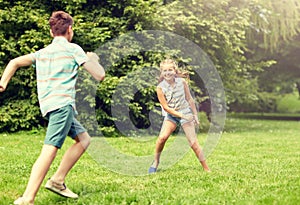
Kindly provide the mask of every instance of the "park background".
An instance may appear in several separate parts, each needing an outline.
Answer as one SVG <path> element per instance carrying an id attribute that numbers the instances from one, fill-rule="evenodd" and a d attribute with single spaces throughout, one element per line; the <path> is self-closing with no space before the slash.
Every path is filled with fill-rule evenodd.
<path id="1" fill-rule="evenodd" d="M 222 143 L 218 149 L 227 150 L 235 160 L 235 170 L 222 154 L 215 156 L 225 169 L 229 167 L 229 173 L 240 173 L 230 175 L 227 187 L 226 176 L 218 173 L 205 184 L 223 183 L 224 192 L 211 188 L 216 194 L 216 199 L 205 191 L 192 195 L 188 198 L 178 198 L 174 195 L 168 195 L 168 191 L 162 192 L 162 196 L 168 196 L 163 203 L 170 204 L 202 204 L 196 200 L 196 194 L 208 197 L 203 203 L 212 204 L 218 203 L 225 204 L 296 204 L 299 199 L 299 148 L 299 126 L 298 122 L 300 110 L 299 90 L 300 78 L 300 58 L 298 57 L 300 48 L 300 6 L 297 0 L 260 1 L 256 0 L 192 0 L 188 1 L 156 0 L 143 1 L 139 0 L 120 1 L 116 0 L 101 1 L 89 0 L 35 1 L 4 1 L 0 0 L 0 75 L 9 61 L 20 55 L 33 52 L 51 43 L 49 32 L 48 19 L 53 11 L 62 10 L 69 12 L 75 20 L 73 42 L 79 44 L 85 51 L 94 51 L 107 42 L 129 32 L 148 30 L 168 31 L 184 37 L 195 43 L 208 55 L 221 77 L 225 89 L 227 118 L 224 132 L 226 147 Z M 17 167 L 9 166 L 15 155 L 19 147 L 27 145 L 21 138 L 36 140 L 38 145 L 47 123 L 42 117 L 39 109 L 36 90 L 35 71 L 33 67 L 18 70 L 4 93 L 0 93 L 0 131 L 2 135 L 1 153 L 2 167 L 1 189 L 6 190 L 7 180 L 11 182 L 13 178 L 9 173 Z M 119 84 L 126 81 L 128 74 L 150 66 L 158 67 L 159 61 L 165 57 L 167 53 L 137 52 L 124 57 L 115 63 L 112 59 L 100 59 L 100 63 L 111 65 L 106 71 L 106 79 L 98 85 L 95 98 L 82 98 L 95 108 L 100 131 L 112 141 L 119 137 L 120 148 L 126 142 L 121 133 L 116 129 L 111 111 L 112 96 Z M 273 173 L 269 170 L 263 174 L 267 177 L 261 182 L 256 172 L 258 187 L 254 184 L 253 176 L 240 174 L 249 171 L 239 167 L 250 165 L 233 150 L 241 146 L 240 142 L 244 142 L 244 149 L 253 151 L 254 147 L 270 146 L 264 150 L 276 149 L 269 156 L 276 161 L 269 166 L 278 166 Z M 140 129 L 150 127 L 149 112 L 159 107 L 155 94 L 155 88 L 141 89 L 134 97 L 124 90 L 123 95 L 129 97 L 130 119 L 121 119 L 125 121 L 130 120 Z M 89 204 L 95 201 L 106 203 L 140 204 L 144 203 L 157 204 L 160 198 L 151 187 L 141 200 L 138 194 L 131 195 L 130 183 L 126 187 L 125 179 L 120 177 L 126 191 L 119 195 L 104 195 L 104 201 L 91 197 Z M 199 81 L 194 88 L 197 94 L 196 101 L 199 105 L 208 98 L 205 86 L 199 88 Z M 141 181 L 133 186 L 133 190 L 143 190 L 151 184 L 158 188 L 154 178 L 150 178 L 145 184 Z M 177 56 L 175 51 L 173 56 L 184 71 L 188 70 L 189 60 Z M 167 171 L 161 175 L 166 178 L 161 180 L 163 183 L 177 177 L 175 173 Z M 186 165 L 179 164 L 174 172 L 178 172 L 182 178 L 188 178 L 183 171 Z M 0 201 L 11 201 L 16 195 L 18 191 L 8 194 L 4 194 Z M 209 125 L 204 116 L 200 116 L 203 122 L 200 128 L 204 134 L 208 129 Z M 111 180 L 119 185 L 121 181 L 115 181 L 116 175 L 99 169 Z M 292 168 L 285 173 L 277 160 L 285 161 L 287 168 Z M 254 142 L 240 139 L 251 134 L 255 135 Z M 192 183 L 184 184 L 193 190 L 199 185 L 191 179 Z M 259 188 L 264 191 L 256 197 L 249 195 Z M 77 91 L 88 89 L 92 82 L 87 82 Z M 39 150 L 39 146 L 27 142 L 31 150 Z M 278 157 L 276 150 L 286 154 L 286 158 Z M 112 185 L 107 187 L 107 193 L 118 188 Z M 261 155 L 255 155 L 255 162 L 261 162 Z M 142 79 L 137 77 L 133 83 L 138 84 Z M 153 151 L 153 142 L 149 147 L 149 154 Z M 7 143 L 10 139 L 12 148 L 7 148 Z M 30 167 L 20 167 L 25 170 L 30 173 Z M 196 178 L 196 172 L 187 172 Z M 235 183 L 237 187 L 228 187 L 231 183 Z M 32 160 L 28 160 L 27 164 L 33 163 L 35 156 Z M 172 187 L 177 191 L 175 180 Z M 118 54 L 118 49 L 110 51 Z M 252 165 L 250 170 L 257 171 Z M 234 197 L 238 189 L 240 194 Z M 218 166 L 216 159 L 213 165 Z M 52 200 L 60 200 L 53 196 Z M 62 200 L 56 204 L 67 202 Z M 264 151 L 266 158 L 269 153 Z M 85 204 L 84 200 L 78 204 Z"/>

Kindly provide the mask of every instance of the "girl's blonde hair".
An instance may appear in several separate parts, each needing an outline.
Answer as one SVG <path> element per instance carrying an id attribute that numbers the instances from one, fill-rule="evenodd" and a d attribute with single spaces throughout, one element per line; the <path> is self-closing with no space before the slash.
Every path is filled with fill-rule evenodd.
<path id="1" fill-rule="evenodd" d="M 176 73 L 176 77 L 189 78 L 188 72 L 186 70 L 185 72 L 181 71 L 178 69 L 178 65 L 176 61 L 172 59 L 168 58 L 164 60 L 160 63 L 160 72 L 161 72 L 163 67 L 166 65 L 171 65 L 169 64 L 173 65 L 173 67 Z M 159 81 L 159 82 L 163 81 L 163 78 L 160 74 Z"/>

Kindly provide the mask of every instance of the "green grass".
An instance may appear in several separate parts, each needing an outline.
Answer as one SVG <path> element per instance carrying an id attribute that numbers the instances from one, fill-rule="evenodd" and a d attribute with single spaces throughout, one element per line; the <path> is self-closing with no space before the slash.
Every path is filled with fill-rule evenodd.
<path id="1" fill-rule="evenodd" d="M 81 197 L 77 200 L 63 198 L 46 190 L 42 187 L 38 193 L 35 205 L 74 204 L 104 205 L 109 204 L 193 204 L 197 205 L 202 204 L 256 204 L 299 204 L 300 198 L 300 123 L 296 121 L 275 121 L 247 119 L 227 118 L 224 133 L 213 153 L 208 157 L 208 162 L 213 172 L 208 174 L 204 173 L 191 150 L 179 161 L 175 165 L 168 169 L 161 168 L 159 172 L 153 175 L 137 176 L 124 175 L 109 171 L 101 166 L 88 154 L 84 155 L 68 175 L 66 184 Z M 12 134 L 1 133 L 0 150 L 1 161 L 0 166 L 0 204 L 11 204 L 24 191 L 30 172 L 32 164 L 39 154 L 43 141 L 44 133 L 21 132 Z M 106 140 L 120 152 L 138 156 L 153 154 L 155 140 L 141 141 L 136 141 L 126 138 L 111 138 Z M 47 175 L 49 178 L 53 174 L 65 149 L 71 144 L 71 140 L 67 140 Z M 206 134 L 199 134 L 199 139 L 202 145 Z M 172 145 L 173 137 L 168 143 L 166 149 Z"/>

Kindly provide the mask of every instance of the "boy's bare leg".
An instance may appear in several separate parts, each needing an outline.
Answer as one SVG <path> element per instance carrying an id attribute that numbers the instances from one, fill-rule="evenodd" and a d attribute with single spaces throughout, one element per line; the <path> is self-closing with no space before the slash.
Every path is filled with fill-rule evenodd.
<path id="1" fill-rule="evenodd" d="M 190 122 L 188 123 L 184 123 L 182 127 L 188 140 L 190 145 L 199 161 L 203 168 L 205 172 L 210 172 L 210 170 L 207 164 L 202 150 L 199 144 L 196 134 L 195 129 L 194 122 Z"/>
<path id="2" fill-rule="evenodd" d="M 90 143 L 90 137 L 88 133 L 84 131 L 84 133 L 77 134 L 79 135 L 75 138 L 75 143 L 68 149 L 64 155 L 56 173 L 51 177 L 52 180 L 58 183 L 64 183 L 65 178 L 68 173 L 81 156 L 85 151 L 89 145 Z"/>
<path id="3" fill-rule="evenodd" d="M 41 151 L 40 155 L 34 164 L 32 168 L 31 174 L 25 191 L 22 197 L 23 197 L 24 201 L 28 202 L 33 204 L 36 195 L 42 182 L 46 175 L 56 155 L 58 148 L 55 147 L 51 145 L 43 145 L 42 151 Z"/>

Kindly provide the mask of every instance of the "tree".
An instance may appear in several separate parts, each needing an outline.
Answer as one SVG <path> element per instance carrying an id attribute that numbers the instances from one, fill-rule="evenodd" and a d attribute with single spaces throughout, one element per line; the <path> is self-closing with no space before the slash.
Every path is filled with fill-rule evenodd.
<path id="1" fill-rule="evenodd" d="M 295 84 L 298 80 L 300 76 L 299 69 L 299 59 L 297 55 L 300 47 L 299 43 L 300 29 L 300 6 L 298 1 L 292 0 L 285 1 L 285 0 L 274 1 L 268 0 L 270 1 L 250 1 L 251 7 L 254 14 L 252 18 L 252 28 L 248 30 L 249 58 L 256 59 L 275 59 L 276 63 L 259 75 L 259 86 L 262 91 L 277 93 L 275 95 L 291 92 L 294 90 Z"/>
<path id="2" fill-rule="evenodd" d="M 226 92 L 227 102 L 229 105 L 237 100 L 241 102 L 257 99 L 258 84 L 254 74 L 261 71 L 273 63 L 270 61 L 250 61 L 246 55 L 248 50 L 247 37 L 247 32 L 251 26 L 251 20 L 252 14 L 250 8 L 245 6 L 232 0 L 222 1 L 212 1 L 195 0 L 191 1 L 174 1 L 161 8 L 157 13 L 162 16 L 162 20 L 157 23 L 158 28 L 172 31 L 187 38 L 196 43 L 207 53 L 214 63 L 223 81 Z"/>
<path id="3" fill-rule="evenodd" d="M 248 38 L 250 45 L 255 45 L 259 47 L 257 48 L 262 48 L 266 51 L 275 52 L 276 54 L 276 49 L 280 48 L 283 44 L 290 41 L 299 34 L 300 30 L 299 24 L 300 20 L 300 11 L 299 13 L 300 6 L 298 0 L 282 0 L 274 1 L 270 0 L 264 1 L 253 0 L 249 1 L 243 1 L 251 10 L 253 14 L 251 20 L 251 29 L 248 30 Z"/>
<path id="4" fill-rule="evenodd" d="M 0 75 L 3 71 L 5 66 L 9 60 L 20 55 L 33 52 L 47 45 L 52 41 L 49 32 L 48 20 L 52 12 L 56 10 L 64 10 L 70 13 L 73 17 L 75 21 L 74 30 L 75 34 L 73 42 L 77 43 L 83 47 L 85 51 L 93 51 L 106 41 L 134 29 L 135 30 L 141 29 L 140 21 L 145 23 L 151 20 L 151 16 L 147 15 L 151 10 L 151 1 L 146 2 L 142 1 L 130 1 L 122 2 L 115 0 L 100 1 L 92 0 L 88 0 L 38 1 L 35 0 L 31 1 L 0 1 L 0 38 L 1 47 L 0 54 L 1 58 L 0 63 Z M 40 114 L 38 107 L 35 76 L 35 70 L 32 67 L 28 68 L 23 68 L 21 72 L 17 72 L 10 83 L 6 92 L 0 95 L 0 131 L 14 131 L 20 129 L 31 129 L 35 127 L 39 124 L 43 124 L 43 119 Z M 107 81 L 110 81 L 110 72 L 107 72 Z M 99 121 L 104 121 L 100 114 Z M 84 100 L 93 101 L 88 98 Z M 86 83 L 87 87 L 91 83 Z M 80 86 L 85 86 L 85 83 Z"/>
<path id="5" fill-rule="evenodd" d="M 99 123 L 103 132 L 112 135 L 117 131 L 114 117 L 111 110 L 113 103 L 122 105 L 122 100 L 112 98 L 119 85 L 126 83 L 128 79 L 132 80 L 128 85 L 142 85 L 136 93 L 125 92 L 121 94 L 128 100 L 126 105 L 130 108 L 130 115 L 120 120 L 124 121 L 129 120 L 133 121 L 136 127 L 147 128 L 151 122 L 152 109 L 158 113 L 155 89 L 147 80 L 133 75 L 137 72 L 142 72 L 144 68 L 153 67 L 154 72 L 158 67 L 158 62 L 168 55 L 176 58 L 183 69 L 189 69 L 190 58 L 180 56 L 176 50 L 161 52 L 139 51 L 137 45 L 131 44 L 125 47 L 126 43 L 131 43 L 130 38 L 122 42 L 115 42 L 114 47 L 108 47 L 102 51 L 98 50 L 104 45 L 109 46 L 109 42 L 133 31 L 153 30 L 171 32 L 190 40 L 200 47 L 210 58 L 221 76 L 226 92 L 226 101 L 229 106 L 237 104 L 242 105 L 247 102 L 258 104 L 260 110 L 263 106 L 259 103 L 263 96 L 260 92 L 258 75 L 272 64 L 274 55 L 268 55 L 267 51 L 279 49 L 283 52 L 287 46 L 289 53 L 296 51 L 299 47 L 292 49 L 291 45 L 285 45 L 280 42 L 286 42 L 299 32 L 296 22 L 298 9 L 289 7 L 294 6 L 298 7 L 297 1 L 284 5 L 283 1 L 276 2 L 270 0 L 262 3 L 257 0 L 244 1 L 238 0 L 216 0 L 206 1 L 202 0 L 164 1 L 152 0 L 148 1 L 136 0 L 121 1 L 117 0 L 111 0 L 99 1 L 95 0 L 29 1 L 0 1 L 0 57 L 0 74 L 9 60 L 19 55 L 35 51 L 51 43 L 48 22 L 49 17 L 53 10 L 64 10 L 68 12 L 74 17 L 75 23 L 74 28 L 75 34 L 73 42 L 78 43 L 87 51 L 95 51 L 107 58 L 102 58 L 101 62 L 106 68 L 106 78 L 100 85 L 96 85 L 96 97 L 84 95 L 96 84 L 90 79 L 84 80 L 78 87 L 79 99 L 96 108 L 96 119 Z M 35 72 L 33 68 L 24 68 L 21 72 L 17 72 L 5 93 L 0 95 L 0 131 L 8 130 L 31 129 L 44 122 L 39 113 L 36 92 Z M 200 78 L 192 73 L 190 82 L 197 93 L 205 94 L 205 86 Z M 162 36 L 155 36 L 157 42 L 162 43 L 156 46 L 163 46 L 166 39 Z M 277 12 L 282 12 L 283 18 L 275 19 Z M 83 118 L 88 122 L 92 119 L 86 114 Z M 153 41 L 153 36 L 149 35 L 145 41 Z M 296 20 L 287 22 L 291 14 Z M 202 90 L 198 90 L 196 85 L 201 85 Z M 291 12 L 285 15 L 288 8 Z"/>

